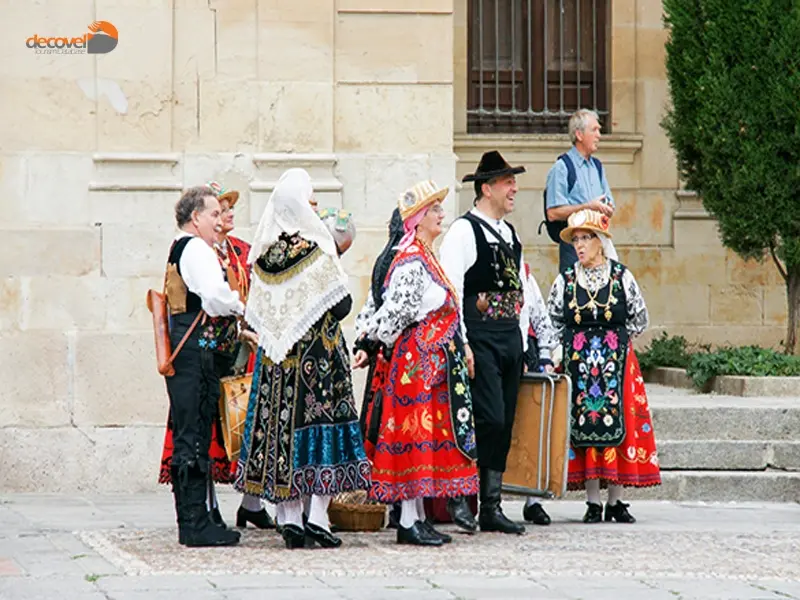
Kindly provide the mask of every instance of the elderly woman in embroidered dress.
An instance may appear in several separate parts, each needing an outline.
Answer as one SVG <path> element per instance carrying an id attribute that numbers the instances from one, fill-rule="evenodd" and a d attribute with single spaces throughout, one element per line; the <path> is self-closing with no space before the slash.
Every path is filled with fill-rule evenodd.
<path id="1" fill-rule="evenodd" d="M 450 536 L 437 531 L 425 520 L 424 499 L 467 496 L 478 493 L 475 434 L 466 357 L 461 335 L 461 324 L 457 298 L 432 249 L 433 242 L 440 233 L 444 214 L 441 204 L 449 188 L 438 189 L 432 181 L 420 182 L 400 197 L 399 208 L 406 234 L 385 278 L 378 308 L 372 294 L 359 317 L 359 329 L 367 339 L 381 343 L 390 350 L 391 358 L 380 383 L 383 404 L 373 457 L 373 479 L 371 497 L 386 503 L 402 502 L 397 543 L 438 546 L 451 541 Z M 369 357 L 363 349 L 356 353 L 356 367 L 366 366 Z"/>
<path id="2" fill-rule="evenodd" d="M 342 541 L 330 532 L 327 510 L 331 497 L 341 492 L 370 488 L 370 469 L 364 450 L 354 402 L 348 353 L 339 323 L 350 311 L 351 300 L 334 239 L 308 202 L 313 193 L 309 175 L 303 169 L 290 169 L 281 176 L 270 198 L 257 231 L 249 258 L 253 271 L 245 318 L 254 331 L 250 336 L 258 345 L 254 375 L 235 487 L 241 491 L 259 495 L 277 504 L 276 517 L 288 549 L 316 542 L 325 547 L 339 547 Z M 303 499 L 310 497 L 307 525 L 303 524 Z"/>
<path id="3" fill-rule="evenodd" d="M 631 340 L 648 327 L 648 312 L 639 287 L 632 273 L 616 259 L 616 254 L 610 246 L 609 218 L 587 208 L 571 215 L 560 237 L 575 247 L 579 261 L 557 277 L 551 289 L 548 304 L 549 313 L 563 346 L 564 371 L 573 379 L 573 398 L 568 483 L 570 489 L 587 489 L 587 508 L 583 521 L 589 523 L 599 523 L 604 514 L 600 496 L 600 486 L 609 488 L 604 520 L 626 523 L 636 522 L 621 499 L 623 486 L 643 487 L 659 485 L 661 481 L 653 428 L 641 373 Z"/>

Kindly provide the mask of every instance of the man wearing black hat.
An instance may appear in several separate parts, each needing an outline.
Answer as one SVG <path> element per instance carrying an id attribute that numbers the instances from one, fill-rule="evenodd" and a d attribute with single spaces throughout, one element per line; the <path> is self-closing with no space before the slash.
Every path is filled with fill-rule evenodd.
<path id="1" fill-rule="evenodd" d="M 475 173 L 464 177 L 463 182 L 474 182 L 476 197 L 473 209 L 454 221 L 442 242 L 440 253 L 442 267 L 462 300 L 462 326 L 470 372 L 480 474 L 480 507 L 478 520 L 481 530 L 523 534 L 526 528 L 506 518 L 501 508 L 501 487 L 510 445 L 527 335 L 526 307 L 522 245 L 513 227 L 503 219 L 513 211 L 517 189 L 516 175 L 525 172 L 524 167 L 511 167 L 496 150 L 484 154 Z M 464 497 L 448 503 L 448 510 L 455 523 L 467 531 L 475 531 L 478 527 Z"/>

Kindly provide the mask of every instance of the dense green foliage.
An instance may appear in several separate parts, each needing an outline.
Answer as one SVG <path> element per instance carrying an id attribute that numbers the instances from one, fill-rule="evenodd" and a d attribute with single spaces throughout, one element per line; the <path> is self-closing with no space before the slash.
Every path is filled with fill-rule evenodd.
<path id="1" fill-rule="evenodd" d="M 701 388 L 714 377 L 720 375 L 761 376 L 800 376 L 800 357 L 783 354 L 774 350 L 755 346 L 735 347 L 724 347 L 712 351 L 709 346 L 691 346 L 683 336 L 670 337 L 665 332 L 659 337 L 654 339 L 646 349 L 638 355 L 641 368 L 645 371 L 657 367 L 685 368 L 697 387 Z"/>
<path id="2" fill-rule="evenodd" d="M 785 279 L 790 310 L 785 343 L 788 353 L 795 350 L 800 319 L 800 3 L 793 0 L 664 0 L 665 23 L 670 32 L 666 65 L 672 103 L 663 124 L 678 159 L 679 168 L 688 188 L 698 192 L 707 211 L 717 218 L 722 243 L 746 259 L 762 260 L 770 255 Z"/>

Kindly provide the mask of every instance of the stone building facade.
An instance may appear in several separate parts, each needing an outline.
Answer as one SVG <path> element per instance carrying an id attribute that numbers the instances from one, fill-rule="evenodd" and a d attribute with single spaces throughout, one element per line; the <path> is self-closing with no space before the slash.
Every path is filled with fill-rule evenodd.
<path id="1" fill-rule="evenodd" d="M 135 490 L 155 489 L 167 402 L 163 380 L 156 375 L 149 315 L 143 302 L 147 288 L 160 286 L 168 243 L 174 233 L 172 208 L 182 188 L 214 179 L 241 191 L 235 234 L 248 240 L 279 174 L 290 166 L 306 167 L 314 179 L 320 206 L 341 206 L 356 214 L 360 234 L 346 258 L 356 307 L 364 300 L 373 257 L 384 243 L 387 219 L 400 190 L 427 176 L 454 189 L 445 204 L 451 217 L 472 205 L 472 191 L 455 183 L 489 148 L 499 148 L 510 162 L 527 165 L 513 219 L 522 234 L 526 255 L 544 292 L 555 275 L 556 247 L 535 232 L 541 217 L 541 191 L 549 165 L 569 144 L 559 133 L 471 133 L 467 117 L 471 10 L 465 0 L 59 0 L 42 4 L 0 0 L 2 47 L 0 101 L 0 180 L 5 248 L 0 269 L 0 377 L 6 386 L 0 449 L 4 491 Z M 646 294 L 654 326 L 708 342 L 776 344 L 782 338 L 785 303 L 782 285 L 771 265 L 745 264 L 719 245 L 714 224 L 691 195 L 681 191 L 673 156 L 659 124 L 667 98 L 660 0 L 608 1 L 605 5 L 608 129 L 600 153 L 619 206 L 613 225 L 622 260 L 632 268 Z M 41 53 L 25 44 L 31 36 L 76 38 L 98 19 L 115 24 L 119 45 L 106 55 Z M 549 0 L 517 0 L 529 7 Z"/>

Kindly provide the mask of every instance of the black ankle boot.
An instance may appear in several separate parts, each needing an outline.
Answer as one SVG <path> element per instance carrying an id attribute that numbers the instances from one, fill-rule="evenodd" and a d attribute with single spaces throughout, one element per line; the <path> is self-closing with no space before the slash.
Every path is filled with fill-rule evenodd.
<path id="1" fill-rule="evenodd" d="M 603 509 L 602 505 L 597 504 L 586 501 L 587 509 L 583 518 L 583 523 L 600 523 L 602 517 Z"/>
<path id="2" fill-rule="evenodd" d="M 636 519 L 626 510 L 631 505 L 618 501 L 613 505 L 607 503 L 605 507 L 605 515 L 604 520 L 607 522 L 614 520 L 620 523 L 635 523 Z"/>
<path id="3" fill-rule="evenodd" d="M 401 511 L 401 505 L 399 502 L 392 504 L 389 514 L 387 528 L 392 529 L 398 529 Z"/>
<path id="4" fill-rule="evenodd" d="M 531 522 L 537 525 L 548 526 L 551 522 L 550 516 L 546 512 L 540 503 L 537 502 L 531 505 L 526 505 L 523 510 L 523 517 L 526 521 Z"/>
<path id="5" fill-rule="evenodd" d="M 186 481 L 181 481 L 181 488 L 182 501 L 185 497 L 182 509 L 185 515 L 185 522 L 182 528 L 181 536 L 186 546 L 191 547 L 218 546 L 228 546 L 238 544 L 241 535 L 237 532 L 225 529 L 213 523 L 206 507 L 206 475 L 196 467 L 188 467 Z"/>
<path id="6" fill-rule="evenodd" d="M 524 526 L 513 522 L 504 515 L 501 506 L 502 472 L 487 469 L 480 469 L 480 497 L 479 522 L 481 531 L 488 532 L 499 532 L 511 534 L 522 534 L 526 531 Z"/>

